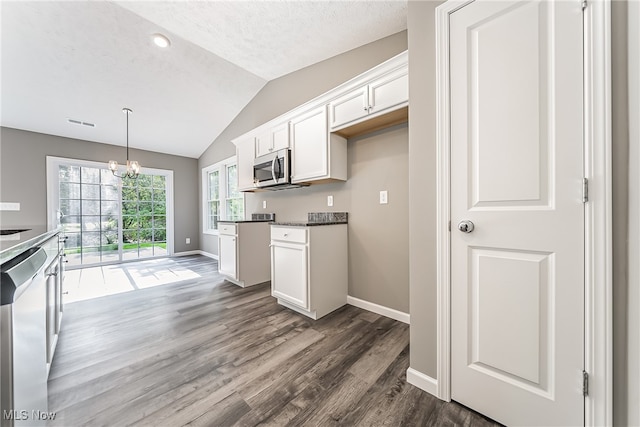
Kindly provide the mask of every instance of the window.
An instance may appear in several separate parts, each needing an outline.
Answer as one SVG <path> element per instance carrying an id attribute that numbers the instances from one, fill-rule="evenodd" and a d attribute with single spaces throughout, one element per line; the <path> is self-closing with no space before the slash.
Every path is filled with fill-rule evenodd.
<path id="1" fill-rule="evenodd" d="M 48 222 L 50 228 L 61 225 L 68 238 L 64 249 L 70 266 L 98 265 L 128 260 L 170 255 L 172 251 L 172 202 L 172 171 L 145 168 L 137 179 L 119 179 L 102 163 L 51 157 L 47 157 L 47 172 Z"/>
<path id="2" fill-rule="evenodd" d="M 235 156 L 203 169 L 202 172 L 203 194 L 203 232 L 207 234 L 217 234 L 219 220 L 244 220 L 244 194 L 238 191 L 237 166 Z"/>

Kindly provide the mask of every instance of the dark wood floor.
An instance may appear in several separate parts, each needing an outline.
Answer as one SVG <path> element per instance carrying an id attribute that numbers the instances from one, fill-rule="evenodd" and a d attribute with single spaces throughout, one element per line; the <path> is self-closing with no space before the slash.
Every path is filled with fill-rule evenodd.
<path id="1" fill-rule="evenodd" d="M 490 426 L 495 424 L 455 403 L 444 403 L 406 382 L 405 372 L 409 365 L 409 336 L 408 325 L 348 305 L 316 322 L 276 304 L 266 284 L 244 289 L 224 281 L 218 274 L 215 262 L 203 256 L 180 257 L 178 264 L 199 274 L 201 278 L 66 305 L 63 326 L 49 380 L 49 410 L 57 413 L 55 426 L 115 426 L 138 425 L 169 426 L 289 425 Z M 149 274 L 162 267 L 149 267 Z"/>

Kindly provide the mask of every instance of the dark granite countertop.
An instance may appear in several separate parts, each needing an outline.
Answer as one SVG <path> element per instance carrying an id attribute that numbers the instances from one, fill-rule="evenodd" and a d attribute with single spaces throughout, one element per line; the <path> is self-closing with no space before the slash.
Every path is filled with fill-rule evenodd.
<path id="1" fill-rule="evenodd" d="M 300 221 L 302 222 L 291 221 L 293 222 L 271 222 L 271 225 L 278 226 L 297 226 L 301 227 L 314 226 L 321 226 L 332 225 L 347 224 L 346 220 L 341 222 L 336 221 L 332 222 L 306 222 Z"/>
<path id="2" fill-rule="evenodd" d="M 272 222 L 272 220 L 266 219 L 262 220 L 218 220 L 218 223 L 229 223 L 233 224 L 242 223 L 251 223 L 268 222 Z"/>
<path id="3" fill-rule="evenodd" d="M 251 213 L 251 219 L 247 220 L 218 220 L 219 223 L 239 223 L 262 222 L 273 222 L 275 219 L 275 213 Z"/>
<path id="4" fill-rule="evenodd" d="M 348 212 L 321 212 L 319 213 L 308 213 L 308 217 L 307 221 L 295 221 L 271 222 L 271 225 L 280 226 L 300 226 L 298 227 L 317 226 L 344 224 L 348 223 Z"/>

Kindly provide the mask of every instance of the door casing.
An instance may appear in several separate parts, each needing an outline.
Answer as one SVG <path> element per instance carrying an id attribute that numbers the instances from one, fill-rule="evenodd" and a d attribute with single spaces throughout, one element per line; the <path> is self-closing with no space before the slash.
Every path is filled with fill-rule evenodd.
<path id="1" fill-rule="evenodd" d="M 585 369 L 589 375 L 589 393 L 585 400 L 585 425 L 611 425 L 613 421 L 612 406 L 612 187 L 611 112 L 611 0 L 587 0 L 583 14 L 584 60 L 584 132 L 585 174 L 589 184 L 589 198 L 585 207 Z M 476 0 L 450 0 L 436 8 L 437 148 L 437 356 L 436 397 L 446 401 L 451 401 L 451 326 L 450 319 L 451 313 L 450 170 L 450 135 L 449 20 L 451 14 Z"/>

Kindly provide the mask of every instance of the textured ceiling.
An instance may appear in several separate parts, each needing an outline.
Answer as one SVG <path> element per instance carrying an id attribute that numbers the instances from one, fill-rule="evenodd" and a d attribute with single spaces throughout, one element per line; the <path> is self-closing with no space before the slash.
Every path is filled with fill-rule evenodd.
<path id="1" fill-rule="evenodd" d="M 269 80 L 394 33 L 406 29 L 406 1 L 287 2 L 283 1 L 217 2 L 191 1 L 156 2 L 152 1 L 122 2 L 87 1 L 11 2 L 0 3 L 1 25 L 1 126 L 118 145 L 125 145 L 125 116 L 121 111 L 124 106 L 135 110 L 130 119 L 130 147 L 197 158 Z M 171 47 L 163 50 L 153 46 L 150 35 L 159 32 L 170 37 Z M 67 123 L 68 118 L 96 124 L 94 128 Z"/>

